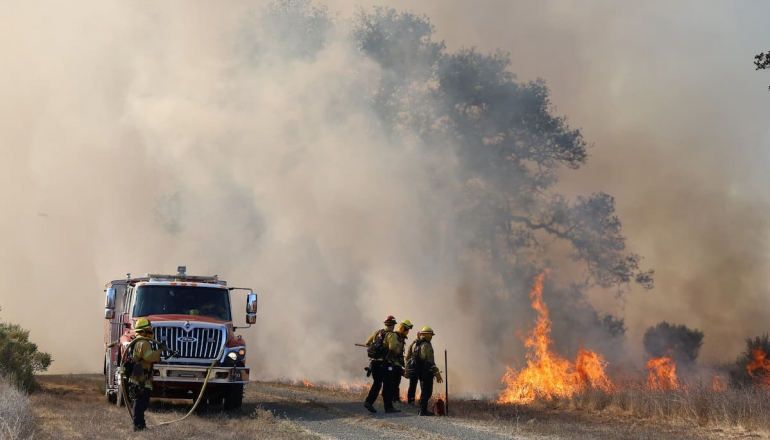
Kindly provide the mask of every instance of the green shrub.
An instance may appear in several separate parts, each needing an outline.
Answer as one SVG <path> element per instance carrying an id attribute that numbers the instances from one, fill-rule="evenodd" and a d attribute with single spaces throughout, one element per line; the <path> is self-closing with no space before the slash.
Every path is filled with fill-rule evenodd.
<path id="1" fill-rule="evenodd" d="M 10 379 L 12 383 L 22 390 L 29 392 L 34 391 L 37 387 L 34 377 L 35 373 L 47 370 L 52 361 L 50 354 L 38 351 L 37 345 L 29 341 L 29 331 L 16 324 L 0 322 L 0 375 L 5 376 Z"/>

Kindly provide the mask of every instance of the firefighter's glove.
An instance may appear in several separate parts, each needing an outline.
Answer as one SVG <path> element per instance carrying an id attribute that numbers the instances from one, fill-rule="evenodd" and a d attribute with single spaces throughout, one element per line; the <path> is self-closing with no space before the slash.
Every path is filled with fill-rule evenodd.
<path id="1" fill-rule="evenodd" d="M 435 377 L 438 383 L 443 383 L 443 379 L 440 372 L 439 372 L 435 374 Z"/>
<path id="2" fill-rule="evenodd" d="M 159 350 L 164 351 L 168 351 L 168 347 L 166 343 L 161 341 L 158 344 L 158 346 Z"/>

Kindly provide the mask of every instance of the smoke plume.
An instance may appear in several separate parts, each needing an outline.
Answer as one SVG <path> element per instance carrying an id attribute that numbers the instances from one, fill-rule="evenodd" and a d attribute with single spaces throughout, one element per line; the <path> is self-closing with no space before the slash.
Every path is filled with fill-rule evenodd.
<path id="1" fill-rule="evenodd" d="M 521 350 L 515 330 L 528 327 L 529 302 L 498 305 L 525 296 L 532 276 L 521 276 L 520 292 L 499 292 L 494 301 L 476 294 L 487 283 L 481 262 L 451 258 L 466 238 L 452 206 L 462 172 L 453 148 L 437 149 L 391 138 L 368 101 L 389 73 L 363 54 L 345 35 L 343 21 L 355 12 L 351 1 L 328 1 L 330 15 L 340 22 L 313 21 L 304 40 L 287 40 L 280 22 L 261 22 L 266 2 L 215 4 L 180 2 L 73 2 L 45 5 L 15 4 L 0 19 L 0 45 L 5 75 L 0 84 L 0 204 L 0 274 L 6 282 L 0 290 L 1 318 L 31 329 L 31 339 L 54 356 L 53 372 L 102 372 L 103 283 L 126 275 L 170 271 L 185 263 L 192 274 L 218 274 L 232 285 L 253 287 L 261 295 L 258 324 L 241 332 L 250 344 L 250 363 L 257 378 L 347 379 L 364 371 L 365 354 L 352 343 L 363 341 L 389 313 L 435 329 L 437 353 L 448 347 L 458 391 L 490 391 Z M 561 188 L 569 197 L 604 190 L 614 195 L 629 243 L 657 273 L 655 291 L 634 291 L 620 304 L 603 290 L 592 292 L 591 303 L 626 319 L 630 348 L 641 354 L 641 337 L 648 326 L 664 320 L 704 331 L 703 359 L 721 360 L 746 337 L 761 333 L 770 314 L 765 284 L 767 211 L 764 146 L 768 138 L 761 119 L 768 111 L 767 78 L 752 72 L 753 54 L 762 49 L 760 16 L 755 5 L 649 2 L 620 5 L 614 2 L 412 2 L 389 0 L 386 5 L 427 15 L 450 51 L 476 45 L 484 54 L 498 48 L 511 52 L 512 71 L 524 79 L 545 78 L 559 110 L 594 146 L 586 168 L 562 173 Z M 243 299 L 235 307 L 235 321 L 243 323 Z M 505 351 L 490 350 L 481 342 L 493 339 Z"/>

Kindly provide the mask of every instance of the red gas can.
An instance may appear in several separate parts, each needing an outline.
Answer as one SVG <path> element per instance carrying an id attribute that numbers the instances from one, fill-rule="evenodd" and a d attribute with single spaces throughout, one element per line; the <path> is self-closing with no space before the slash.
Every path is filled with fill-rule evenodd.
<path id="1" fill-rule="evenodd" d="M 434 410 L 433 412 L 438 416 L 444 416 L 446 415 L 445 408 L 445 404 L 443 400 L 441 399 L 437 399 L 434 404 Z"/>

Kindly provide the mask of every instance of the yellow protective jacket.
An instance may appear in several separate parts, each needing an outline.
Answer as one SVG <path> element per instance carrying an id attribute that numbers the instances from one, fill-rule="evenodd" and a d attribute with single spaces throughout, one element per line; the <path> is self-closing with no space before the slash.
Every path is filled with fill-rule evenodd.
<path id="1" fill-rule="evenodd" d="M 377 335 L 382 329 L 381 330 L 377 330 L 366 340 L 365 345 L 367 346 L 371 345 L 374 341 Z M 389 332 L 393 332 L 394 330 L 394 326 L 387 326 L 383 329 Z"/>
<path id="2" fill-rule="evenodd" d="M 404 336 L 397 332 L 387 333 L 383 346 L 389 351 L 386 357 L 386 362 L 402 367 L 403 365 Z"/>
<path id="3" fill-rule="evenodd" d="M 151 389 L 153 388 L 153 364 L 161 359 L 161 350 L 152 350 L 152 346 L 148 338 L 143 336 L 137 336 L 136 340 L 133 344 L 133 350 L 132 361 L 139 363 L 145 371 L 146 380 L 145 383 L 145 387 Z M 136 383 L 131 377 L 130 381 Z"/>
<path id="4" fill-rule="evenodd" d="M 367 347 L 373 344 L 377 336 L 380 332 L 384 331 L 388 332 L 386 334 L 392 334 L 394 326 L 387 326 L 383 329 L 377 330 L 366 340 L 365 344 Z M 374 361 L 380 361 L 384 360 L 383 357 L 379 357 L 371 359 Z M 388 347 L 383 339 L 383 345 L 386 349 Z"/>
<path id="5" fill-rule="evenodd" d="M 405 357 L 405 361 L 408 362 L 412 356 L 414 352 L 415 347 L 417 343 L 420 339 L 414 339 L 416 340 L 412 341 L 409 347 L 406 351 Z"/>
<path id="6" fill-rule="evenodd" d="M 430 341 L 426 339 L 421 339 L 426 342 L 420 343 L 420 348 L 418 356 L 423 366 L 423 371 L 428 372 L 428 371 L 434 376 L 439 373 L 439 368 L 435 365 L 434 352 L 432 345 Z"/>

